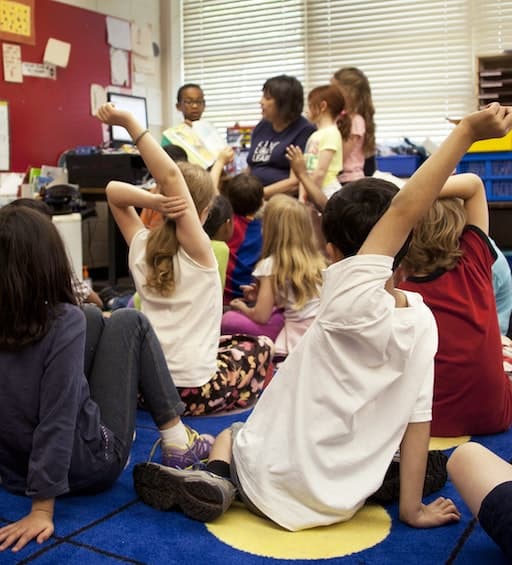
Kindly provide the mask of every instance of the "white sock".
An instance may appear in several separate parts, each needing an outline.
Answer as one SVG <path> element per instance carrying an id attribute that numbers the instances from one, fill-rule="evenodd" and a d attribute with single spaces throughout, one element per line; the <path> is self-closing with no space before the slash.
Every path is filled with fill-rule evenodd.
<path id="1" fill-rule="evenodd" d="M 185 426 L 181 420 L 174 426 L 160 431 L 160 435 L 162 440 L 163 445 L 167 446 L 171 445 L 181 447 L 187 447 L 188 435 Z"/>

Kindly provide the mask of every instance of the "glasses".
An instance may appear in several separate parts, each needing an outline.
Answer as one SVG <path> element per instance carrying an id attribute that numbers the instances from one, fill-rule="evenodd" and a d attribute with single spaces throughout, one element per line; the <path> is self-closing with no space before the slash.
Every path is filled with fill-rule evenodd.
<path id="1" fill-rule="evenodd" d="M 199 99 L 195 100 L 191 99 L 184 99 L 183 102 L 185 105 L 190 106 L 202 106 L 205 104 L 205 100 L 203 99 Z"/>

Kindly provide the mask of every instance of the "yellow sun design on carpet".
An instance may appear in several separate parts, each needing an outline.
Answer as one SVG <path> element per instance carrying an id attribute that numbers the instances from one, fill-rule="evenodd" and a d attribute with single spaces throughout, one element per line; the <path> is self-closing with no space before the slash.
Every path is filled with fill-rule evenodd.
<path id="1" fill-rule="evenodd" d="M 206 525 L 208 531 L 221 541 L 237 549 L 253 554 L 268 557 L 286 559 L 318 559 L 342 556 L 368 549 L 384 540 L 390 534 L 391 518 L 383 507 L 376 505 L 366 505 L 349 521 L 328 526 L 295 532 L 286 531 L 270 521 L 259 517 L 251 513 L 240 504 L 236 503 L 220 519 Z"/>
<path id="2" fill-rule="evenodd" d="M 467 442 L 471 439 L 471 436 L 460 436 L 456 437 L 430 437 L 429 450 L 446 450 L 460 445 Z"/>

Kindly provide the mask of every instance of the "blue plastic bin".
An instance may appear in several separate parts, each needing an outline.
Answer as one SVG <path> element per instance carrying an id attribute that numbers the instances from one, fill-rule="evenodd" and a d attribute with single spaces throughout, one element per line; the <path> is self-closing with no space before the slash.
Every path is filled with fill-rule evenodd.
<path id="1" fill-rule="evenodd" d="M 512 151 L 468 153 L 461 159 L 457 168 L 457 173 L 465 173 L 469 172 L 478 175 L 483 181 L 486 189 L 486 193 L 488 201 L 512 201 Z"/>
<path id="2" fill-rule="evenodd" d="M 376 160 L 377 162 L 377 168 L 379 171 L 388 172 L 398 177 L 409 177 L 414 173 L 421 163 L 421 157 L 417 155 L 392 155 L 390 156 L 377 156 Z"/>

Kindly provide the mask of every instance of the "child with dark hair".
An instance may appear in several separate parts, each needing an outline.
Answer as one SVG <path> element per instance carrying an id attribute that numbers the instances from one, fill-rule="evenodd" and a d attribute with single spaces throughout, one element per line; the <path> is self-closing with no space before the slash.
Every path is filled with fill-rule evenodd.
<path id="1" fill-rule="evenodd" d="M 152 327 L 144 315 L 133 310 L 119 310 L 106 320 L 95 306 L 87 305 L 83 311 L 77 307 L 71 284 L 71 273 L 61 237 L 53 223 L 43 214 L 29 207 L 8 205 L 0 209 L 0 362 L 1 387 L 0 402 L 0 465 L 1 487 L 15 494 L 24 494 L 31 499 L 31 510 L 26 516 L 0 528 L 0 551 L 12 546 L 15 553 L 33 539 L 42 544 L 54 531 L 53 515 L 56 498 L 67 493 L 92 494 L 109 488 L 123 471 L 130 453 L 136 417 L 138 385 L 143 389 L 148 408 L 159 430 L 162 447 L 162 462 L 167 465 L 184 467 L 198 462 L 208 454 L 213 438 L 199 435 L 184 425 L 180 417 L 184 408 L 167 367 L 164 355 Z"/>
<path id="2" fill-rule="evenodd" d="M 211 206 L 208 217 L 204 223 L 203 227 L 210 239 L 215 256 L 216 256 L 223 290 L 225 286 L 227 268 L 229 257 L 229 249 L 227 242 L 231 239 L 233 232 L 233 209 L 228 198 L 221 194 L 217 194 Z"/>
<path id="3" fill-rule="evenodd" d="M 395 453 L 400 446 L 400 519 L 411 526 L 421 528 L 433 527 L 459 520 L 460 514 L 452 501 L 441 497 L 428 504 L 422 504 L 430 433 L 434 357 L 438 343 L 435 319 L 418 294 L 395 289 L 392 267 L 397 255 L 402 249 L 412 229 L 430 207 L 461 157 L 475 140 L 502 136 L 512 128 L 512 112 L 496 103 L 464 118 L 440 147 L 396 194 L 378 178 L 358 181 L 347 190 L 337 191 L 328 201 L 323 218 L 328 251 L 333 263 L 325 271 L 319 311 L 315 320 L 269 384 L 246 422 L 225 430 L 215 440 L 206 470 L 175 471 L 152 463 L 140 464 L 134 468 L 135 487 L 144 502 L 161 509 L 181 508 L 189 517 L 203 521 L 214 520 L 226 511 L 237 493 L 251 510 L 292 531 L 349 520 L 380 487 Z M 346 226 L 361 226 L 354 236 Z"/>
<path id="4" fill-rule="evenodd" d="M 459 174 L 448 179 L 438 199 L 415 228 L 410 248 L 403 262 L 403 271 L 408 278 L 400 284 L 400 288 L 420 293 L 436 318 L 439 334 L 439 345 L 435 360 L 435 369 L 432 432 L 434 436 L 453 436 L 497 433 L 508 429 L 512 424 L 512 383 L 504 370 L 501 337 L 493 289 L 492 266 L 496 258 L 496 253 L 488 237 L 489 219 L 485 188 L 480 178 L 472 174 Z"/>
<path id="5" fill-rule="evenodd" d="M 99 308 L 103 308 L 103 302 L 99 295 L 87 284 L 78 278 L 77 274 L 71 268 L 72 286 L 74 294 L 79 304 L 90 303 L 97 305 Z M 51 209 L 45 201 L 33 198 L 20 198 L 9 203 L 9 206 L 22 206 L 36 210 L 51 219 L 53 215 Z"/>
<path id="6" fill-rule="evenodd" d="M 241 173 L 228 180 L 225 187 L 224 193 L 231 203 L 234 212 L 233 221 L 233 234 L 227 243 L 230 251 L 224 293 L 224 303 L 228 304 L 232 299 L 243 296 L 242 286 L 251 284 L 253 269 L 260 257 L 262 246 L 262 221 L 258 214 L 263 204 L 263 184 L 258 178 L 251 174 Z"/>
<path id="7" fill-rule="evenodd" d="M 163 132 L 161 143 L 164 147 L 168 144 L 175 144 L 183 147 L 187 154 L 189 161 L 202 167 L 208 169 L 214 165 L 220 151 L 226 148 L 225 140 L 221 139 L 214 126 L 202 118 L 206 105 L 204 94 L 200 86 L 195 83 L 188 83 L 181 86 L 177 92 L 176 109 L 183 114 L 183 122 L 167 129 Z M 230 162 L 234 156 L 231 151 Z"/>

